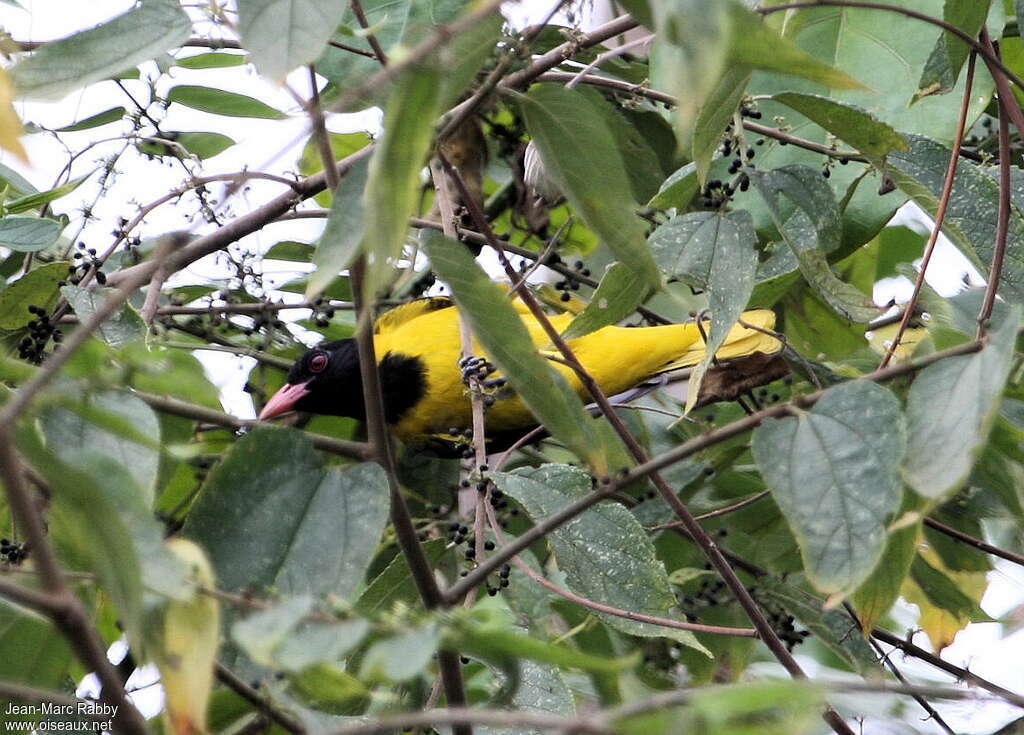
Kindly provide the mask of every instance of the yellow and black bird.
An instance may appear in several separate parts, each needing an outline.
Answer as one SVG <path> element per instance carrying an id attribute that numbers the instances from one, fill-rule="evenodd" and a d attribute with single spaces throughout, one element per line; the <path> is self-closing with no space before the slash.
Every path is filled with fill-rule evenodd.
<path id="1" fill-rule="evenodd" d="M 471 406 L 459 361 L 461 356 L 460 321 L 454 302 L 443 296 L 415 300 L 383 314 L 374 325 L 374 342 L 385 405 L 385 418 L 395 435 L 407 442 L 432 439 L 471 426 Z M 703 337 L 697 323 L 632 328 L 608 326 L 568 342 L 578 358 L 608 396 L 624 392 L 659 374 L 699 363 L 705 356 Z M 295 362 L 284 386 L 271 397 L 260 414 L 260 419 L 267 419 L 293 410 L 365 419 L 358 355 L 355 340 L 346 339 L 317 345 Z M 530 411 L 495 371 L 486 382 L 493 391 L 493 402 L 486 413 L 487 435 L 506 434 L 538 424 Z M 777 339 L 762 332 L 737 324 L 715 356 L 724 360 L 760 353 L 773 354 L 783 347 Z M 514 302 L 537 348 L 551 350 L 545 331 L 519 299 Z M 745 312 L 741 321 L 768 331 L 775 325 L 774 313 L 764 309 Z M 565 377 L 582 398 L 587 394 L 573 370 L 554 360 L 551 366 Z M 562 332 L 575 316 L 568 313 L 549 317 L 554 327 Z M 487 356 L 481 347 L 474 343 L 474 354 Z"/>

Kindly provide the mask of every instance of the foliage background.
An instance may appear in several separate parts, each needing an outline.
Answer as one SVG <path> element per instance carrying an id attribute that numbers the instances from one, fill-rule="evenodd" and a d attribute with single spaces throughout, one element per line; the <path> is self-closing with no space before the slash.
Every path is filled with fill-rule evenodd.
<path id="1" fill-rule="evenodd" d="M 235 120 L 231 120 L 230 130 L 226 127 L 222 127 L 229 118 L 218 116 L 202 119 L 201 117 L 175 118 L 174 113 L 178 108 L 171 106 L 165 123 L 170 126 L 181 124 L 182 128 L 192 128 L 200 130 L 223 130 L 242 140 L 243 145 L 230 148 L 224 153 L 216 157 L 204 168 L 203 173 L 238 170 L 245 164 L 253 165 L 255 161 L 261 164 L 279 150 L 278 142 L 296 139 L 301 146 L 305 141 L 300 135 L 307 124 L 292 101 L 284 94 L 262 83 L 255 82 L 251 72 L 238 69 L 231 69 L 220 72 L 197 72 L 191 77 L 184 71 L 179 68 L 170 70 L 170 75 L 174 77 L 174 83 L 205 83 L 259 96 L 269 102 L 272 106 L 289 111 L 295 119 L 291 121 L 268 121 L 258 125 L 235 126 Z M 59 201 L 55 207 L 55 212 L 68 212 L 72 221 L 64 235 L 74 241 L 81 239 L 91 244 L 93 237 L 106 242 L 104 234 L 109 230 L 120 216 L 131 217 L 131 202 L 126 203 L 117 193 L 116 183 L 109 190 L 98 186 L 92 181 L 87 181 L 74 195 Z M 844 361 L 863 370 L 868 363 L 864 356 L 850 357 L 856 350 L 851 345 L 862 346 L 842 330 L 825 335 L 822 330 L 815 334 L 805 334 L 800 332 L 799 327 L 787 325 L 787 334 L 796 344 L 804 347 L 804 353 L 810 356 L 822 355 L 833 362 L 837 357 L 840 362 Z M 179 358 L 172 358 L 178 365 L 177 372 L 151 376 L 149 386 L 153 390 L 164 390 L 179 395 L 184 395 L 212 407 L 216 406 L 216 394 L 201 376 L 195 363 L 183 357 Z M 119 177 L 121 182 L 131 182 L 132 193 L 140 202 L 149 201 L 182 181 L 183 169 L 181 162 L 164 159 L 161 165 L 150 164 L 146 165 L 144 176 L 135 173 L 132 169 L 137 164 L 133 163 L 130 168 Z M 33 122 L 47 123 L 51 114 L 56 116 L 54 124 L 59 125 L 86 118 L 93 112 L 98 112 L 109 107 L 104 96 L 88 94 L 78 96 L 74 109 L 66 103 L 54 103 L 54 107 L 45 111 L 44 107 L 19 108 L 23 118 Z M 900 129 L 910 128 L 917 132 L 929 133 L 941 138 L 950 138 L 949 129 L 950 113 L 955 121 L 955 109 L 959 99 L 957 91 L 943 97 L 926 99 L 919 104 L 924 105 L 929 104 L 937 98 L 946 108 L 946 116 L 938 115 L 920 107 L 912 113 L 906 113 L 914 118 L 905 121 L 906 125 L 895 125 Z M 275 225 L 264 229 L 258 235 L 247 240 L 241 247 L 236 249 L 237 260 L 245 260 L 243 252 L 262 253 L 271 245 L 285 239 L 305 240 L 311 242 L 315 240 L 315 235 L 318 226 L 313 224 L 298 230 L 300 223 L 290 223 L 288 234 L 276 234 L 275 228 L 280 226 Z M 322 692 L 327 689 L 329 683 L 335 684 L 338 699 L 342 704 L 337 703 L 326 705 L 313 699 L 307 700 L 306 704 L 319 704 L 320 708 L 340 707 L 344 709 L 351 706 L 358 710 L 360 701 L 357 696 L 353 705 L 352 692 L 344 687 L 355 686 L 353 682 L 345 679 L 340 682 L 330 680 L 331 674 L 326 674 L 322 669 L 317 671 L 318 675 L 325 678 L 315 679 L 313 684 L 303 685 L 301 676 L 297 673 L 290 682 L 291 687 L 289 696 L 297 691 L 307 693 L 311 691 Z M 128 364 L 137 364 L 133 361 L 138 360 L 137 366 L 145 372 L 145 366 L 150 358 L 141 353 L 136 357 L 119 356 L 114 363 L 103 363 L 104 358 L 99 348 L 94 346 L 91 352 L 86 352 L 84 357 L 72 365 L 68 372 L 70 378 L 86 378 L 86 387 L 92 379 L 88 376 L 95 371 L 95 365 L 100 364 L 123 367 Z M 247 182 L 245 191 L 235 197 L 233 201 L 229 200 L 230 211 L 224 214 L 228 219 L 233 213 L 242 213 L 250 207 L 263 201 L 274 192 L 280 191 L 261 182 Z M 213 279 L 229 277 L 231 266 L 222 257 L 218 263 L 216 259 L 206 259 L 201 266 L 191 266 L 182 281 L 170 280 L 167 285 L 169 290 L 179 283 L 197 280 L 206 281 Z M 71 414 L 58 414 L 60 418 L 51 420 L 51 434 L 46 438 L 52 447 L 47 450 L 40 449 L 39 452 L 55 452 L 54 445 L 60 445 L 80 443 L 87 446 L 100 442 L 95 433 L 90 436 L 88 429 L 80 429 L 81 433 L 55 439 L 52 433 L 59 424 L 73 422 L 72 418 L 76 413 L 81 414 L 82 408 L 72 408 Z M 227 445 L 221 439 L 210 443 L 205 443 L 180 451 L 185 451 L 190 465 L 198 467 L 202 474 L 205 474 L 203 463 L 210 463 L 212 459 L 226 449 Z M 827 311 L 823 314 L 820 310 L 820 303 L 810 299 L 804 294 L 797 296 L 789 296 L 790 300 L 785 307 L 788 313 L 797 314 L 803 309 L 808 316 L 806 323 L 813 324 L 827 318 Z M 308 466 L 311 474 L 315 475 L 321 471 L 312 455 L 307 453 L 296 444 L 295 446 L 281 446 L 273 445 L 274 453 L 278 457 L 291 457 L 290 451 L 296 453 L 295 464 L 286 463 L 287 467 Z M 288 620 L 293 625 L 297 617 L 308 614 L 310 607 L 303 607 L 303 601 L 287 600 L 281 607 L 288 608 L 281 613 L 276 625 L 285 627 L 277 629 L 279 635 L 284 636 L 294 632 L 294 628 L 287 627 Z M 138 425 L 132 430 L 103 414 L 101 409 L 100 413 L 91 415 L 86 410 L 86 421 L 90 420 L 97 421 L 102 428 L 98 431 L 122 437 L 119 441 L 123 442 L 126 435 L 138 439 L 132 432 L 138 430 Z M 898 238 L 899 244 L 891 247 L 899 247 L 905 263 L 911 260 L 916 247 L 918 252 L 921 245 L 920 238 L 914 238 L 903 232 L 895 231 L 891 233 L 894 243 Z M 351 436 L 352 427 L 341 422 L 321 421 L 318 425 L 310 428 L 347 438 Z M 259 347 L 272 347 L 268 351 L 287 357 L 295 354 L 295 350 L 299 347 L 299 343 L 282 346 L 281 341 L 259 342 L 265 338 L 258 334 L 255 341 Z M 419 634 L 426 637 L 419 640 L 402 640 L 392 641 L 393 650 L 402 650 L 402 646 L 420 644 L 423 650 L 429 651 L 437 639 L 435 634 L 430 632 L 428 624 L 428 632 Z M 267 274 L 280 268 L 281 276 L 274 275 L 275 282 L 263 282 L 265 286 L 278 286 L 277 279 L 290 273 L 288 264 L 276 265 L 271 260 L 253 264 L 256 270 Z M 668 299 L 663 298 L 657 302 L 658 308 L 674 314 L 678 318 L 684 317 L 688 307 L 700 305 L 697 301 L 681 306 Z M 61 403 L 71 400 L 66 395 L 74 396 L 77 388 L 66 388 L 57 394 L 56 402 L 52 407 L 47 402 L 42 410 L 51 414 L 68 408 Z M 88 554 L 76 559 L 75 554 L 84 554 L 80 549 L 74 552 L 64 551 L 73 554 L 67 559 L 75 559 L 70 563 L 91 566 L 95 574 L 101 575 L 100 567 L 104 563 L 102 559 L 90 558 Z M 183 431 L 181 426 L 176 427 L 178 434 L 168 434 L 176 428 L 167 424 L 173 421 L 163 419 L 164 442 L 168 441 L 167 436 L 176 436 L 175 445 L 180 444 L 184 447 L 188 446 L 187 432 Z M 258 165 L 262 170 L 282 170 L 277 167 L 283 162 L 285 170 L 292 168 L 295 157 L 294 147 L 268 166 Z M 935 34 L 934 29 L 928 29 L 927 33 L 922 32 L 922 40 L 916 41 L 915 50 L 926 56 L 932 47 Z M 240 633 L 236 629 L 235 636 L 241 641 L 248 640 L 250 645 L 268 636 L 268 629 L 255 627 L 247 639 L 244 627 Z M 587 264 L 595 273 L 599 273 L 602 266 L 607 262 L 607 253 L 597 250 L 589 254 Z M 48 158 L 48 153 L 36 153 L 43 146 L 32 141 L 46 139 L 45 134 L 37 134 L 27 138 L 29 153 L 36 160 Z M 848 280 L 854 280 L 861 284 L 870 283 L 872 276 L 877 277 L 884 274 L 879 270 L 870 275 L 859 276 L 856 271 L 856 264 L 851 264 L 844 274 Z M 195 218 L 201 207 L 194 201 L 183 200 L 175 209 L 187 218 Z M 148 225 L 150 229 L 139 231 L 144 234 L 148 232 L 157 235 L 177 227 L 164 220 L 155 220 Z M 149 467 L 151 471 L 160 473 L 159 483 L 166 482 L 169 470 L 165 459 L 156 464 L 152 464 L 153 459 L 151 455 Z M 823 660 L 824 665 L 836 665 L 836 661 L 830 659 L 817 648 L 814 653 L 800 657 L 805 666 L 811 660 L 818 658 Z M 486 672 L 486 668 L 482 667 L 480 676 L 486 683 L 482 685 L 482 690 L 487 690 L 499 681 L 501 677 Z M 107 627 L 102 629 L 106 637 L 112 639 L 117 636 L 110 626 L 112 612 L 108 603 L 106 617 L 99 620 Z M 123 580 L 126 573 L 130 579 L 131 570 L 108 570 L 112 576 L 107 578 L 107 584 L 121 584 L 117 580 Z M 85 132 L 76 140 L 74 134 L 64 134 L 66 139 L 70 142 L 72 149 L 76 150 L 83 144 L 79 141 L 83 138 L 95 137 L 93 132 Z M 61 670 L 57 667 L 51 670 L 49 680 L 40 679 L 37 683 L 58 682 L 66 672 L 74 672 L 73 669 Z M 75 511 L 70 509 L 66 520 L 69 537 L 73 538 L 75 524 L 84 522 L 74 517 Z M 133 604 L 123 598 L 118 601 L 116 589 L 108 589 L 106 593 L 112 596 L 121 615 L 125 615 L 123 606 Z M 76 30 L 88 24 L 77 21 L 73 28 L 70 24 L 65 30 L 55 29 L 53 33 L 43 34 L 49 37 L 59 36 L 66 31 Z M 88 206 L 96 217 L 90 222 L 82 222 L 80 206 Z M 720 414 L 715 417 L 715 424 L 725 423 L 735 415 L 725 408 L 725 415 Z M 370 669 L 360 668 L 358 672 L 360 678 L 367 682 L 375 682 L 374 675 L 367 673 Z M 906 617 L 898 622 L 910 624 L 913 616 L 912 609 L 906 607 L 902 612 Z M 196 222 L 191 224 L 196 232 L 201 232 L 205 229 L 212 229 L 213 225 Z M 276 685 L 271 682 L 265 682 L 260 684 L 276 695 L 282 685 Z M 582 637 L 580 649 L 592 652 L 594 643 Z M 627 649 L 617 648 L 613 645 L 605 651 L 610 655 L 623 655 Z M 854 57 L 849 68 L 845 66 L 854 77 L 859 77 L 858 72 L 861 68 L 856 65 Z M 762 109 L 765 118 L 771 118 L 773 108 L 770 103 L 764 103 Z M 238 498 L 238 508 L 249 507 L 252 497 Z M 871 59 L 871 73 L 877 73 L 877 60 L 866 52 L 863 57 Z M 111 373 L 109 380 L 111 384 L 118 384 L 123 378 L 123 373 L 117 374 Z M 346 314 L 335 317 L 333 329 L 336 329 L 346 321 Z M 983 705 L 969 705 L 977 708 L 982 712 L 992 712 L 993 705 L 987 703 Z M 515 588 L 529 587 L 530 582 L 525 578 L 515 580 Z M 955 660 L 963 660 L 954 647 L 945 654 Z M 33 462 L 32 447 L 23 447 L 22 451 L 28 460 Z M 645 678 L 649 678 L 649 672 L 641 672 L 639 680 L 649 687 L 652 683 Z M 686 84 L 686 80 L 666 80 L 666 88 L 672 90 L 672 84 Z M 409 622 L 400 618 L 393 632 L 402 630 Z M 978 720 L 977 712 L 972 712 L 973 724 L 979 725 L 977 732 L 985 731 Z M 1012 538 L 1004 535 L 996 535 L 1001 543 L 1013 544 Z M 76 232 L 78 223 L 87 225 L 81 234 L 72 237 L 68 234 Z M 972 656 L 971 668 L 975 671 L 978 665 L 985 666 L 983 662 L 978 663 L 978 656 Z M 118 542 L 115 536 L 108 537 L 111 549 L 116 548 L 117 543 L 123 543 L 123 539 Z M 274 373 L 268 372 L 266 389 L 272 390 L 274 378 L 270 376 Z M 86 170 L 97 160 L 86 157 L 82 162 Z M 264 149 L 263 145 L 266 138 L 275 141 L 275 147 Z M 787 82 L 786 89 L 801 89 L 801 83 Z M 770 167 L 770 157 L 757 160 L 759 165 Z M 200 22 L 193 31 L 196 33 L 202 33 L 208 30 Z M 530 673 L 535 676 L 540 674 L 530 667 L 534 664 L 529 664 L 522 674 Z M 979 95 L 978 105 L 979 109 L 986 102 L 986 93 Z M 300 340 L 309 339 L 309 332 L 297 332 Z M 834 169 L 838 179 L 845 175 L 844 170 L 837 167 Z M 162 93 L 170 84 L 162 80 L 158 88 Z M 74 456 L 73 460 L 64 460 L 74 464 L 84 462 L 80 457 Z M 49 454 L 39 454 L 34 456 L 36 461 L 45 461 L 42 457 L 49 457 Z M 387 672 L 386 677 L 401 677 L 404 673 Z M 83 503 L 98 502 L 95 498 L 79 498 Z M 221 357 L 221 366 L 227 361 L 235 361 L 235 357 Z M 935 126 L 933 129 L 922 123 L 923 120 L 934 121 Z M 238 373 L 247 372 L 251 364 L 246 361 L 242 363 L 245 367 Z M 215 487 L 218 475 L 214 474 L 208 481 Z M 185 298 L 194 297 L 197 292 L 184 291 Z M 148 419 L 137 417 L 129 417 L 128 421 L 144 421 Z M 19 631 L 17 636 L 12 632 L 10 637 L 18 637 L 22 640 L 26 640 L 23 634 Z M 138 472 L 146 472 L 145 468 L 133 462 Z M 984 671 L 979 673 L 1004 681 L 997 676 Z M 190 474 L 194 471 L 190 468 L 178 471 L 183 474 Z M 249 655 L 255 660 L 259 660 L 253 650 L 248 650 Z M 817 165 L 821 158 L 817 157 L 807 159 Z M 159 373 L 165 369 L 167 363 L 163 363 L 155 372 Z M 1001 528 L 1005 531 L 1007 526 L 1005 517 L 1003 527 L 996 524 L 994 528 Z M 222 369 L 211 373 L 215 375 L 226 375 Z M 206 539 L 208 551 L 213 541 L 211 537 Z M 244 145 L 243 137 L 248 138 L 252 141 L 249 145 Z M 42 423 L 44 430 L 48 422 L 43 414 Z M 304 327 L 316 327 L 317 325 L 307 321 Z M 228 74 L 232 74 L 230 83 L 223 81 Z M 985 80 L 979 79 L 978 85 L 984 89 Z M 767 212 L 762 208 L 760 215 L 763 218 L 767 217 Z M 309 259 L 308 251 L 303 251 L 301 257 Z M 752 671 L 759 672 L 763 669 L 763 663 L 759 669 L 756 665 Z M 122 99 L 114 104 L 131 104 Z M 1007 648 L 999 647 L 1000 654 L 1005 654 Z M 384 702 L 382 706 L 386 707 L 391 706 L 394 702 Z M 237 719 L 246 716 L 244 712 L 239 711 Z M 686 292 L 677 288 L 677 292 L 686 297 Z M 248 574 L 240 573 L 242 579 L 249 579 Z M 774 153 L 780 155 L 784 149 L 775 149 Z M 135 447 L 132 451 L 138 451 L 139 442 L 134 442 Z M 274 658 L 273 663 L 276 668 L 281 663 Z M 172 390 L 166 385 L 171 383 L 177 383 Z M 864 204 L 865 210 L 870 212 L 870 204 Z M 295 80 L 297 88 L 301 89 L 300 80 Z M 27 110 L 39 110 L 38 116 Z M 71 508 L 79 507 L 80 503 L 73 503 Z M 106 523 L 94 517 L 93 522 Z M 908 46 L 912 45 L 910 40 L 904 39 Z M 473 637 L 461 631 L 469 640 Z M 137 158 L 139 165 L 144 160 L 140 157 Z M 197 458 L 190 456 L 195 454 L 204 455 Z M 386 652 L 377 655 L 387 658 Z M 225 472 L 223 465 L 217 472 Z M 224 584 L 222 570 L 220 584 Z M 241 327 L 242 332 L 247 325 L 243 323 Z M 262 154 L 263 149 L 267 152 L 266 158 Z M 165 498 L 164 502 L 170 504 L 170 499 Z M 979 129 L 979 134 L 984 135 L 984 130 Z M 383 493 L 378 493 L 378 499 L 383 497 Z M 144 185 L 133 183 L 141 180 Z M 76 201 L 85 203 L 75 206 Z M 264 441 L 279 441 L 268 438 Z M 560 661 L 565 665 L 572 666 L 566 662 Z M 95 204 L 90 204 L 95 196 Z M 996 513 L 996 521 L 1001 517 Z M 222 705 L 227 710 L 231 709 L 225 705 Z M 941 165 L 935 167 L 941 171 Z M 154 175 L 152 171 L 161 171 Z M 752 205 L 756 212 L 757 205 Z M 893 207 L 886 205 L 883 209 Z M 102 387 L 94 385 L 93 389 Z M 414 701 L 416 694 L 411 695 Z M 250 152 L 258 149 L 258 153 Z M 976 528 L 980 533 L 980 525 Z M 197 356 L 204 353 L 196 352 Z M 73 112 L 69 117 L 67 112 Z M 101 379 L 101 385 L 106 381 Z M 197 399 L 202 395 L 202 401 Z M 308 482 L 303 485 L 308 488 Z M 573 619 L 570 614 L 567 619 Z M 596 650 L 602 650 L 599 645 Z M 427 664 L 425 660 L 419 663 Z M 66 116 L 66 120 L 59 117 Z M 199 220 L 203 216 L 199 213 Z M 130 346 L 127 351 L 132 352 Z M 147 478 L 143 478 L 144 485 Z M 104 608 L 97 608 L 102 612 Z M 67 660 L 66 653 L 63 660 Z M 137 306 L 142 306 L 140 301 Z M 214 197 L 219 196 L 215 192 Z M 300 296 L 290 298 L 302 298 Z M 942 346 L 941 341 L 938 346 Z M 734 621 L 738 624 L 739 620 Z"/>

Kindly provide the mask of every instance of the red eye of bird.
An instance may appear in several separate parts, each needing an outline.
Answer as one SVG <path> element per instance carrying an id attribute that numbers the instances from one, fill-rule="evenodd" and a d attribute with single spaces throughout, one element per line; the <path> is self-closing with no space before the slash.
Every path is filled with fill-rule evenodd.
<path id="1" fill-rule="evenodd" d="M 312 356 L 309 362 L 308 366 L 311 371 L 317 373 L 322 372 L 326 367 L 328 363 L 328 358 L 326 354 L 322 353 L 319 353 Z"/>

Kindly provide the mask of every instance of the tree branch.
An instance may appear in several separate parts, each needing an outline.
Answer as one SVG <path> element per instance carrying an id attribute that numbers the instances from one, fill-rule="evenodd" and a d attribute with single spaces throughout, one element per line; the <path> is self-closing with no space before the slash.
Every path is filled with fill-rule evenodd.
<path id="1" fill-rule="evenodd" d="M 157 411 L 232 429 L 249 428 L 260 425 L 272 425 L 267 422 L 241 419 L 226 413 L 174 398 L 133 390 L 131 394 L 144 401 Z M 361 461 L 370 458 L 370 447 L 366 443 L 344 440 L 310 432 L 304 432 L 317 449 Z"/>
<path id="2" fill-rule="evenodd" d="M 251 687 L 218 660 L 215 664 L 215 675 L 219 681 L 255 707 L 261 713 L 278 724 L 286 731 L 295 735 L 301 735 L 306 732 L 306 728 L 297 720 L 287 713 L 279 709 L 257 690 Z"/>
<path id="3" fill-rule="evenodd" d="M 960 112 L 949 161 L 933 224 L 923 256 L 911 298 L 903 307 L 903 314 L 896 333 L 879 364 L 882 369 L 887 366 L 898 347 L 913 315 L 925 281 L 927 270 L 944 223 L 947 209 L 954 183 L 959 157 L 957 153 L 962 144 L 972 92 L 976 56 L 972 52 L 969 57 L 965 85 Z"/>

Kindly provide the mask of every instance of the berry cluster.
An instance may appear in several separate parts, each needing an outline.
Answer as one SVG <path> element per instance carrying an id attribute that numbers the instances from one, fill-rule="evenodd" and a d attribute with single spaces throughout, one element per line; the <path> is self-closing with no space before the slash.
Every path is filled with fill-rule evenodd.
<path id="1" fill-rule="evenodd" d="M 104 265 L 97 255 L 97 250 L 93 248 L 86 248 L 83 242 L 79 242 L 73 256 L 76 262 L 68 266 L 70 283 L 77 286 L 92 269 L 96 282 L 101 285 L 106 285 L 106 274 L 99 269 Z"/>
<path id="2" fill-rule="evenodd" d="M 468 389 L 480 391 L 483 403 L 485 409 L 492 407 L 498 398 L 497 393 L 507 385 L 507 379 L 503 377 L 488 379 L 497 369 L 495 365 L 485 358 L 480 356 L 467 356 L 460 359 L 459 364 L 462 382 Z M 462 434 L 472 438 L 472 432 L 461 432 L 457 427 L 449 430 L 452 435 Z"/>
<path id="3" fill-rule="evenodd" d="M 554 284 L 554 288 L 561 292 L 561 300 L 567 302 L 571 299 L 571 291 L 578 291 L 580 287 L 580 281 L 572 274 L 566 274 L 564 279 L 559 281 Z M 591 272 L 580 259 L 574 262 L 574 269 L 581 277 L 589 277 Z M 550 257 L 546 262 L 551 262 Z"/>
<path id="4" fill-rule="evenodd" d="M 39 365 L 43 362 L 46 356 L 45 348 L 51 339 L 56 343 L 61 343 L 64 334 L 58 330 L 43 307 L 32 304 L 27 307 L 29 312 L 34 318 L 27 323 L 29 334 L 18 343 L 19 357 L 33 364 Z"/>
<path id="5" fill-rule="evenodd" d="M 13 542 L 6 538 L 0 539 L 0 562 L 4 562 L 13 565 L 19 564 L 25 559 L 28 554 L 28 549 L 24 543 Z"/>

